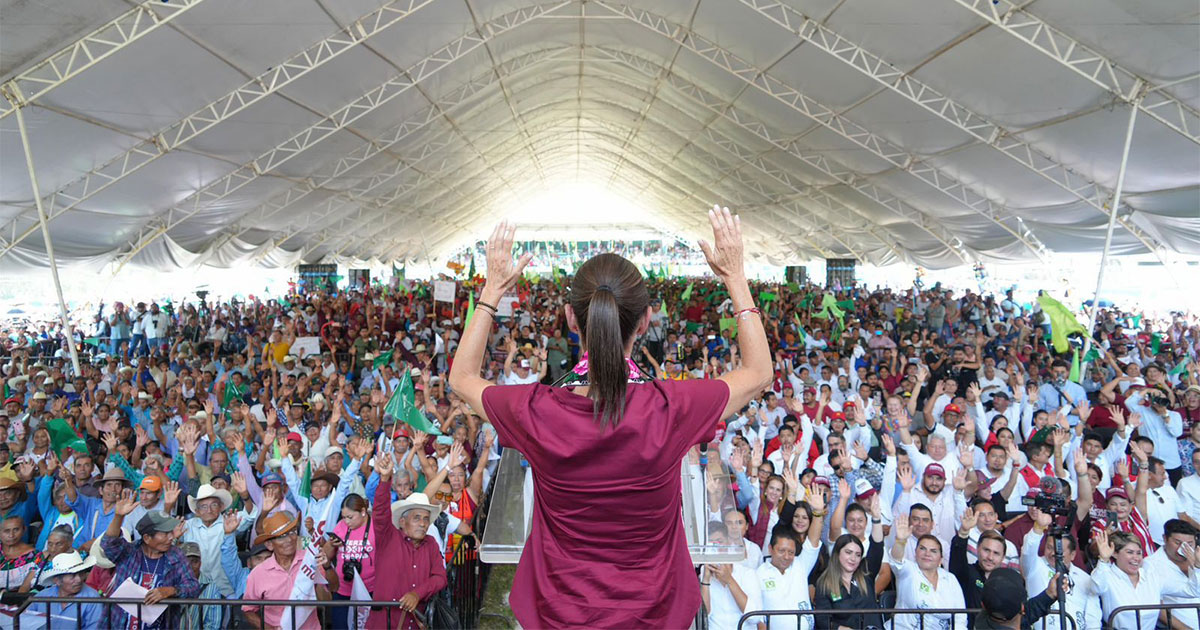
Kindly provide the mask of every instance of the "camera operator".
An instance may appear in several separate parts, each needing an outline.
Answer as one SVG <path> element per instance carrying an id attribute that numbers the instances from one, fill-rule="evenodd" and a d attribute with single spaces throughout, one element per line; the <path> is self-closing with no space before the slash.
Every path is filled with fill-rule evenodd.
<path id="1" fill-rule="evenodd" d="M 1154 455 L 1162 459 L 1172 484 L 1178 483 L 1182 476 L 1181 463 L 1177 441 L 1183 434 L 1183 422 L 1180 413 L 1168 409 L 1169 399 L 1165 393 L 1157 389 L 1147 388 L 1135 392 L 1126 399 L 1126 406 L 1131 413 L 1140 413 L 1142 418 L 1139 434 L 1150 438 L 1154 443 Z"/>
<path id="2" fill-rule="evenodd" d="M 1090 575 L 1075 563 L 1078 552 L 1078 540 L 1069 533 L 1061 537 L 1062 561 L 1069 569 L 1067 576 L 1068 587 L 1065 592 L 1065 612 L 1075 621 L 1074 630 L 1101 627 L 1102 615 L 1098 596 L 1095 592 Z M 1056 575 L 1055 540 L 1046 534 L 1052 523 L 1052 515 L 1031 507 L 1030 512 L 1034 522 L 1033 529 L 1026 537 L 1021 552 L 1021 569 L 1026 581 L 1027 595 L 1032 597 L 1048 587 L 1051 581 Z M 1052 607 L 1052 611 L 1045 618 L 1045 630 L 1059 630 L 1058 601 Z M 1069 623 L 1063 630 L 1072 630 Z"/>
<path id="3" fill-rule="evenodd" d="M 1036 514 L 1040 511 L 1053 513 L 1053 521 L 1078 539 L 1085 530 L 1084 525 L 1093 506 L 1093 487 L 1087 472 L 1087 464 L 1080 451 L 1075 451 L 1072 464 L 1078 490 L 1075 503 L 1071 502 L 1071 484 L 1056 477 L 1046 477 L 1040 486 L 1032 490 L 1020 501 L 1028 508 L 1026 512 L 1010 522 L 1004 531 L 1005 538 L 1016 545 L 1023 546 L 1027 536 L 1034 528 Z M 1085 558 L 1078 554 L 1073 563 L 1082 569 L 1087 569 Z M 1066 471 L 1059 469 L 1059 477 L 1067 477 Z"/>

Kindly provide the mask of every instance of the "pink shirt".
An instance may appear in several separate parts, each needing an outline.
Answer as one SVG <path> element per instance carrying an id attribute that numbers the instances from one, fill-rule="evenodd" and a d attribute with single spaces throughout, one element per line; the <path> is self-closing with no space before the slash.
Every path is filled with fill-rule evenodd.
<path id="1" fill-rule="evenodd" d="M 358 559 L 362 562 L 360 574 L 367 589 L 373 593 L 375 589 L 375 535 L 369 519 L 363 526 L 351 531 L 344 520 L 338 523 L 332 532 L 345 542 L 337 554 L 336 567 L 339 576 L 344 575 L 343 568 L 345 559 Z M 350 597 L 354 583 L 341 579 L 337 593 Z"/>
<path id="2" fill-rule="evenodd" d="M 300 548 L 292 563 L 290 570 L 283 569 L 273 556 L 253 569 L 247 579 L 244 599 L 277 600 L 290 600 L 295 579 L 303 563 L 304 548 Z M 263 608 L 263 620 L 268 626 L 280 627 L 286 609 L 281 606 L 268 606 Z M 300 630 L 320 630 L 318 614 L 314 611 L 304 623 L 299 626 Z M 259 613 L 259 606 L 248 605 L 242 607 L 245 612 Z"/>

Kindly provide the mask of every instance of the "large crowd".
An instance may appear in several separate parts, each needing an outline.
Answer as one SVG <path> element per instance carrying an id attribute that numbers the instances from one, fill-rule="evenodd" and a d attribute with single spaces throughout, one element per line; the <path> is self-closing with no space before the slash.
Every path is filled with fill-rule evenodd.
<path id="1" fill-rule="evenodd" d="M 985 609 L 981 615 L 894 615 L 892 628 L 989 628 L 1038 617 L 1057 629 L 1059 599 L 1075 628 L 1140 627 L 1133 612 L 1109 619 L 1118 606 L 1164 603 L 1200 604 L 1200 448 L 1200 324 L 1192 313 L 1164 321 L 1113 308 L 1101 309 L 1090 341 L 1076 336 L 1067 352 L 1055 352 L 1053 318 L 1035 302 L 942 289 L 870 290 L 785 283 L 755 286 L 774 359 L 775 381 L 758 399 L 719 426 L 708 460 L 709 543 L 745 550 L 742 561 L 697 570 L 709 629 L 733 629 L 744 614 L 764 610 L 833 610 L 829 615 L 762 617 L 773 628 L 883 628 L 884 615 L 836 612 L 867 608 Z M 436 302 L 429 283 L 405 282 L 336 291 L 303 291 L 272 300 L 100 305 L 88 328 L 69 341 L 55 322 L 9 323 L 0 344 L 4 399 L 0 417 L 0 584 L 7 605 L 28 597 L 77 597 L 76 603 L 35 605 L 27 610 L 90 628 L 278 628 L 290 622 L 285 607 L 170 605 L 151 621 L 98 598 L 136 593 L 151 611 L 161 599 L 363 599 L 400 602 L 397 609 L 303 611 L 298 628 L 415 627 L 446 591 L 448 568 L 463 560 L 504 446 L 496 431 L 450 389 L 446 378 L 473 301 L 470 280 L 460 283 L 453 302 Z M 653 379 L 714 379 L 739 365 L 734 318 L 720 285 L 701 279 L 653 279 L 651 321 L 632 358 Z M 562 311 L 569 279 L 556 275 L 519 284 L 510 315 L 495 318 L 482 376 L 500 384 L 555 383 L 571 373 L 580 349 Z M 1196 608 L 1180 608 L 1160 627 L 1200 629 Z M 72 372 L 68 343 L 84 353 L 82 373 Z M 1143 630 L 1161 623 L 1158 610 L 1140 616 Z"/>

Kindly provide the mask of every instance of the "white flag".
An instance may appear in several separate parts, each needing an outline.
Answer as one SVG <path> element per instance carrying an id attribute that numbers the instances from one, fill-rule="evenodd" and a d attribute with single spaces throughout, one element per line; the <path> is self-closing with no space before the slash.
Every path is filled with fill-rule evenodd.
<path id="1" fill-rule="evenodd" d="M 350 599 L 353 601 L 372 601 L 372 596 L 357 570 L 355 570 Z M 356 622 L 358 630 L 365 630 L 368 617 L 371 611 L 369 605 L 356 609 Z"/>
<path id="2" fill-rule="evenodd" d="M 305 548 L 301 567 L 295 578 L 292 590 L 288 599 L 295 601 L 316 601 L 315 584 L 327 584 L 323 574 L 318 569 L 316 563 L 318 549 L 315 541 Z M 294 614 L 290 611 L 285 610 L 282 615 L 281 624 L 281 630 L 295 630 L 303 625 L 314 611 L 316 607 L 296 607 Z"/>

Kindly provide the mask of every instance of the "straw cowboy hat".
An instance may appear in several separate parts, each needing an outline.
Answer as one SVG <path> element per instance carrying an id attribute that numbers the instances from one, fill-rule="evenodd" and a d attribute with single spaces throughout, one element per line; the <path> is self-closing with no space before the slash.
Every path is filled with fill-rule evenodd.
<path id="1" fill-rule="evenodd" d="M 217 498 L 222 502 L 221 512 L 228 510 L 232 504 L 232 497 L 228 491 L 221 489 L 216 489 L 210 484 L 205 484 L 199 487 L 196 497 L 189 496 L 187 500 L 189 508 L 193 513 L 198 513 L 197 506 L 200 501 L 210 498 Z"/>
<path id="2" fill-rule="evenodd" d="M 83 558 L 78 551 L 72 551 L 68 553 L 60 553 L 53 558 L 50 569 L 44 572 L 41 579 L 48 579 L 62 575 L 69 575 L 79 573 L 87 570 L 97 565 L 97 559 L 94 555 L 90 555 L 87 559 Z"/>
<path id="3" fill-rule="evenodd" d="M 99 481 L 98 486 L 103 486 L 103 484 L 109 481 L 120 481 L 127 488 L 132 487 L 132 483 L 125 475 L 122 470 L 114 466 L 107 468 L 102 478 Z"/>
<path id="4" fill-rule="evenodd" d="M 435 505 L 430 502 L 426 494 L 422 493 L 413 493 L 405 499 L 392 503 L 391 508 L 392 520 L 393 524 L 397 529 L 401 529 L 400 520 L 407 512 L 413 509 L 424 509 L 429 511 L 431 522 L 437 519 L 440 512 L 440 507 Z"/>
<path id="5" fill-rule="evenodd" d="M 259 533 L 254 540 L 253 545 L 263 544 L 273 539 L 287 534 L 298 527 L 299 520 L 288 513 L 281 511 L 271 515 L 264 519 L 260 524 Z"/>
<path id="6" fill-rule="evenodd" d="M 101 545 L 103 536 L 96 538 L 90 547 L 89 552 L 89 558 L 95 558 L 95 567 L 103 569 L 111 569 L 115 568 L 115 564 L 108 559 L 104 553 Z M 122 537 L 128 542 L 132 542 L 132 532 L 128 531 L 122 530 Z"/>

